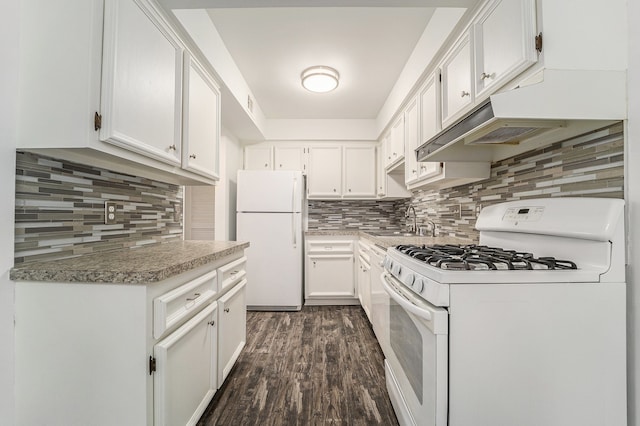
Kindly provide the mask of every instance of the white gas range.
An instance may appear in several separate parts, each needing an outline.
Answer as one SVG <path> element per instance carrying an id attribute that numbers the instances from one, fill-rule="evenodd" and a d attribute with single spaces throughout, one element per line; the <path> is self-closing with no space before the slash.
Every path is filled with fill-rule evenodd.
<path id="1" fill-rule="evenodd" d="M 479 245 L 459 246 L 397 246 L 388 250 L 381 281 L 389 297 L 389 345 L 385 348 L 387 385 L 400 424 L 468 426 L 525 425 L 626 425 L 625 244 L 623 199 L 558 198 L 507 202 L 482 209 L 476 225 L 480 232 Z"/>

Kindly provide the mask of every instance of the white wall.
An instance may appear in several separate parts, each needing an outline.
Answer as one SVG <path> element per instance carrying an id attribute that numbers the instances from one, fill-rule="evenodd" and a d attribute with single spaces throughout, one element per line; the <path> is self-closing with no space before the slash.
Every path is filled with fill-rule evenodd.
<path id="1" fill-rule="evenodd" d="M 0 423 L 10 425 L 14 423 L 14 329 L 13 325 L 14 309 L 14 287 L 8 276 L 9 270 L 13 265 L 15 176 L 16 120 L 17 109 L 19 21 L 19 2 L 4 2 L 2 9 L 3 23 L 0 27 L 0 56 L 3 62 L 0 70 L 0 146 L 0 197 L 2 204 L 0 211 Z"/>
<path id="2" fill-rule="evenodd" d="M 235 215 L 236 199 L 237 177 L 237 170 L 242 168 L 242 149 L 237 139 L 223 127 L 221 134 L 220 145 L 220 156 L 221 160 L 220 169 L 220 180 L 215 190 L 215 240 L 235 240 L 236 236 L 236 222 Z"/>
<path id="3" fill-rule="evenodd" d="M 462 8 L 439 8 L 434 13 L 403 69 L 377 117 L 377 131 L 378 135 L 382 132 L 402 105 L 406 97 L 412 90 L 417 81 L 421 78 L 427 67 L 435 58 L 440 48 L 460 21 L 466 9 Z"/>
<path id="4" fill-rule="evenodd" d="M 628 29 L 629 50 L 628 59 L 628 120 L 625 145 L 626 149 L 625 156 L 625 189 L 628 217 L 628 255 L 629 265 L 627 270 L 628 300 L 628 404 L 629 410 L 628 425 L 640 426 L 640 283 L 640 169 L 637 165 L 640 161 L 640 28 L 638 24 L 640 20 L 640 3 L 636 1 L 627 2 L 629 22 Z"/>

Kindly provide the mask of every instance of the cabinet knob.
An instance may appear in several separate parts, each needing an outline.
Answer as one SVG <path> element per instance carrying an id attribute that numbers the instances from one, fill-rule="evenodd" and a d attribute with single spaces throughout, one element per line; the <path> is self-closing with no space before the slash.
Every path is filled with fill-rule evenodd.
<path id="1" fill-rule="evenodd" d="M 333 192 L 337 192 L 337 191 L 334 187 Z"/>
<path id="2" fill-rule="evenodd" d="M 282 168 L 283 167 L 282 164 L 279 164 L 279 167 Z"/>
<path id="3" fill-rule="evenodd" d="M 415 170 L 412 170 L 412 173 L 415 174 L 417 173 L 417 170 L 413 169 Z"/>
<path id="4" fill-rule="evenodd" d="M 349 188 L 348 191 L 349 192 L 353 191 Z"/>
<path id="5" fill-rule="evenodd" d="M 170 146 L 169 145 L 168 149 L 174 151 L 178 150 L 177 149 L 175 144 L 174 144 Z"/>
<path id="6" fill-rule="evenodd" d="M 224 308 L 224 312 L 229 313 L 230 309 L 231 308 Z"/>
<path id="7" fill-rule="evenodd" d="M 265 163 L 264 167 L 267 168 L 268 168 L 268 163 Z"/>
<path id="8" fill-rule="evenodd" d="M 483 72 L 481 75 L 481 80 L 489 79 L 490 78 L 492 79 L 494 75 L 493 73 L 489 73 Z"/>
<path id="9" fill-rule="evenodd" d="M 211 326 L 214 326 L 215 325 L 215 321 L 209 321 L 207 324 Z"/>
<path id="10" fill-rule="evenodd" d="M 196 159 L 196 155 L 195 154 L 191 154 L 190 153 L 189 158 L 194 159 Z"/>
<path id="11" fill-rule="evenodd" d="M 470 93 L 463 90 L 461 93 L 461 97 L 470 96 Z"/>

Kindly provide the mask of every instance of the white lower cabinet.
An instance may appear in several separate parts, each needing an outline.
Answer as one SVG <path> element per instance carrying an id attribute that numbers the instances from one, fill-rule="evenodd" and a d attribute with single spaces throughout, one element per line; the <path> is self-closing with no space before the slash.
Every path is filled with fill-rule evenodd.
<path id="1" fill-rule="evenodd" d="M 230 372 L 246 342 L 246 313 L 245 292 L 246 280 L 243 280 L 230 291 L 220 298 L 218 302 L 220 329 L 218 339 L 218 369 L 217 374 L 219 383 L 222 384 Z"/>
<path id="2" fill-rule="evenodd" d="M 353 238 L 347 237 L 323 237 L 318 240 L 311 236 L 307 237 L 305 261 L 305 304 L 310 305 L 337 304 L 359 304 L 355 288 L 355 264 L 353 246 Z"/>
<path id="3" fill-rule="evenodd" d="M 358 278 L 357 282 L 358 286 L 358 297 L 368 319 L 371 321 L 371 266 L 369 260 L 365 257 L 364 257 L 361 250 L 358 261 Z"/>
<path id="4" fill-rule="evenodd" d="M 198 314 L 173 333 L 155 345 L 154 351 L 157 367 L 154 379 L 154 425 L 195 425 L 218 388 L 217 384 L 218 308 L 216 303 L 209 305 Z"/>
<path id="5" fill-rule="evenodd" d="M 245 344 L 246 328 L 244 289 L 246 284 L 244 269 L 245 259 L 240 251 L 200 267 L 159 282 L 135 284 L 85 283 L 18 281 L 15 287 L 15 366 L 16 425 L 195 425 L 232 367 Z"/>

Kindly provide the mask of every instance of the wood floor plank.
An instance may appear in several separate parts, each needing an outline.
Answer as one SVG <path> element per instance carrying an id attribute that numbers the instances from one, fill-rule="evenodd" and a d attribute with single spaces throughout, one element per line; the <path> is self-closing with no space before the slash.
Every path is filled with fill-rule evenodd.
<path id="1" fill-rule="evenodd" d="M 285 426 L 330 425 L 398 425 L 386 390 L 384 374 L 383 355 L 364 312 L 360 306 L 311 306 L 296 312 L 247 312 L 247 343 L 235 366 L 198 423 L 199 426 L 281 425 Z"/>

